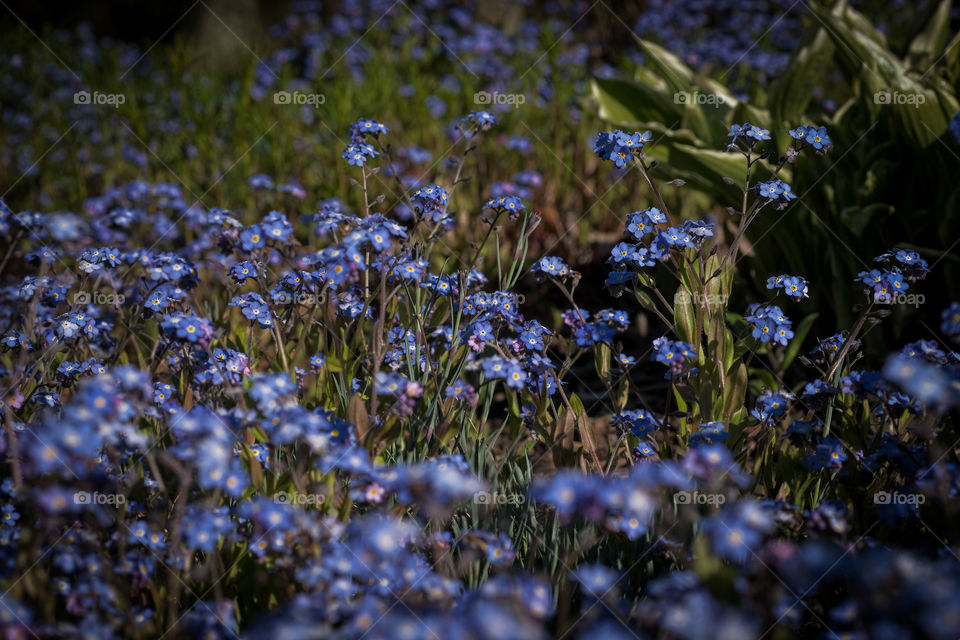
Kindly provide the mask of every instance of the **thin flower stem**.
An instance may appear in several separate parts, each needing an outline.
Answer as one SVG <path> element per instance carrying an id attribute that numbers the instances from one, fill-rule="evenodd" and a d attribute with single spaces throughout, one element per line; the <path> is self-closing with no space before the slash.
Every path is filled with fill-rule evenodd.
<path id="1" fill-rule="evenodd" d="M 478 259 L 483 248 L 486 244 L 499 218 L 502 214 L 503 210 L 497 210 L 497 213 L 491 222 L 481 243 L 477 246 L 474 254 L 467 264 L 467 267 L 474 268 L 476 260 Z"/>
<path id="2" fill-rule="evenodd" d="M 582 427 L 581 434 L 589 444 L 591 457 L 598 472 L 603 473 L 603 467 L 597 455 L 595 443 L 589 427 L 586 423 L 586 416 L 583 416 L 584 420 Z M 556 385 L 565 406 L 571 415 L 576 415 L 565 393 L 560 385 Z"/>
<path id="3" fill-rule="evenodd" d="M 839 383 L 842 372 L 842 363 L 870 312 L 875 304 L 875 301 L 871 301 L 858 318 L 853 328 L 842 346 L 833 362 L 827 371 L 825 378 L 831 380 L 831 384 L 836 387 Z M 824 423 L 824 436 L 829 435 L 832 423 L 834 406 L 833 397 L 827 406 Z"/>
<path id="4" fill-rule="evenodd" d="M 667 218 L 669 226 L 675 226 L 674 220 L 667 208 L 665 202 L 659 189 L 653 180 L 648 167 L 642 154 L 638 158 L 638 163 L 641 169 L 641 174 L 644 178 L 651 189 L 654 195 L 657 205 Z"/>

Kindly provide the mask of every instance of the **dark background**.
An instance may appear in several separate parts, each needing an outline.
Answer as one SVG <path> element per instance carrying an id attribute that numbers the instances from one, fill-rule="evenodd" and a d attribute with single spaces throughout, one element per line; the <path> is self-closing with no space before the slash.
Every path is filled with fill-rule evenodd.
<path id="1" fill-rule="evenodd" d="M 166 0 L 156 1 L 132 0 L 88 0 L 79 2 L 23 0 L 0 0 L 0 33 L 22 26 L 21 21 L 38 33 L 50 28 L 71 28 L 81 23 L 89 23 L 96 35 L 134 42 L 170 41 L 178 36 L 201 37 L 210 19 L 216 21 L 204 5 L 214 12 L 240 35 L 239 28 L 247 35 L 264 35 L 268 25 L 275 24 L 289 13 L 292 0 Z"/>
<path id="2" fill-rule="evenodd" d="M 242 39 L 255 41 L 266 36 L 270 26 L 281 23 L 296 3 L 292 0 L 88 0 L 79 2 L 31 0 L 0 0 L 0 34 L 22 26 L 21 21 L 39 35 L 50 29 L 71 29 L 81 23 L 88 23 L 96 36 L 138 43 L 170 42 L 178 37 L 202 39 L 222 35 L 214 30 L 223 31 L 221 20 Z M 534 1 L 525 6 L 498 0 L 478 0 L 470 3 L 491 23 L 497 23 L 516 13 L 542 17 L 555 12 L 548 10 L 543 2 Z M 591 11 L 605 40 L 613 44 L 632 42 L 630 35 L 607 11 Z M 647 3 L 643 0 L 618 0 L 611 3 L 625 24 L 634 24 Z M 316 12 L 328 20 L 337 14 L 341 0 L 320 0 Z M 563 0 L 575 17 L 591 5 L 584 0 Z M 367 2 L 355 0 L 363 12 Z M 423 15 L 430 14 L 421 7 L 417 10 Z M 455 3 L 444 3 L 444 7 L 448 8 Z"/>

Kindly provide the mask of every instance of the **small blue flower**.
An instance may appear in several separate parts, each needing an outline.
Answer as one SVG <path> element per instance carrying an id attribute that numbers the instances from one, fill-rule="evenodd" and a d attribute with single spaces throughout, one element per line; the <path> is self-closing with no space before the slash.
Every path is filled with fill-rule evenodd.
<path id="1" fill-rule="evenodd" d="M 960 335 L 960 302 L 953 302 L 940 314 L 943 321 L 941 325 L 941 330 L 945 335 L 956 338 Z"/>
<path id="2" fill-rule="evenodd" d="M 469 401 L 475 397 L 475 392 L 473 387 L 462 380 L 458 379 L 452 384 L 447 387 L 445 391 L 445 397 Z"/>
<path id="3" fill-rule="evenodd" d="M 629 432 L 641 439 L 646 439 L 652 431 L 656 429 L 659 425 L 655 417 L 645 410 L 641 409 L 635 410 L 624 410 L 621 414 L 616 414 L 611 417 L 611 424 L 620 432 Z"/>
<path id="4" fill-rule="evenodd" d="M 819 151 L 831 147 L 831 141 L 827 133 L 826 128 L 821 126 L 820 128 L 808 127 L 804 140 L 814 148 Z"/>
<path id="5" fill-rule="evenodd" d="M 239 296 L 235 296 L 228 305 L 235 306 L 240 308 L 242 314 L 251 321 L 258 321 L 260 328 L 269 328 L 273 326 L 273 322 L 270 309 L 268 303 L 259 293 L 249 292 Z"/>
<path id="6" fill-rule="evenodd" d="M 780 391 L 774 392 L 770 390 L 764 390 L 762 394 L 758 397 L 756 405 L 750 414 L 756 419 L 766 424 L 774 424 L 777 420 L 785 415 L 789 406 L 789 402 L 794 399 L 794 394 L 786 391 Z"/>
<path id="7" fill-rule="evenodd" d="M 796 198 L 790 186 L 780 180 L 767 181 L 769 182 L 758 183 L 755 188 L 760 196 L 775 203 L 776 209 L 781 209 L 787 206 L 790 201 Z"/>
<path id="8" fill-rule="evenodd" d="M 379 155 L 379 154 L 373 146 L 364 142 L 357 142 L 346 146 L 342 154 L 342 158 L 346 159 L 349 165 L 363 167 L 367 161 Z"/>
<path id="9" fill-rule="evenodd" d="M 411 197 L 411 201 L 416 211 L 422 215 L 425 215 L 435 222 L 440 222 L 446 215 L 449 197 L 447 191 L 442 187 L 436 184 L 432 184 L 420 188 L 415 191 Z"/>
<path id="10" fill-rule="evenodd" d="M 455 123 L 467 139 L 473 137 L 476 133 L 488 130 L 498 123 L 496 117 L 488 111 L 484 110 L 472 112 Z"/>
<path id="11" fill-rule="evenodd" d="M 611 132 L 602 132 L 598 134 L 594 142 L 594 153 L 602 159 L 612 161 L 616 167 L 620 168 L 633 161 L 635 155 L 641 153 L 645 144 L 653 138 L 651 132 L 636 132 L 629 134 L 619 130 Z"/>
<path id="12" fill-rule="evenodd" d="M 517 390 L 522 390 L 528 378 L 527 374 L 518 363 L 511 363 L 508 367 L 505 377 L 507 386 L 512 389 Z"/>
<path id="13" fill-rule="evenodd" d="M 772 531 L 774 527 L 774 521 L 769 509 L 753 501 L 741 500 L 725 509 L 721 514 L 706 519 L 703 524 L 703 530 L 709 540 L 712 551 L 717 555 L 737 563 L 744 563 L 754 554 L 754 550 L 762 541 L 763 535 Z"/>
<path id="14" fill-rule="evenodd" d="M 230 268 L 228 275 L 238 283 L 242 282 L 247 279 L 254 279 L 258 276 L 258 272 L 253 263 L 246 261 L 241 261 Z"/>
<path id="15" fill-rule="evenodd" d="M 774 305 L 768 305 L 752 304 L 744 318 L 754 326 L 752 336 L 762 342 L 773 342 L 786 346 L 789 340 L 793 337 L 792 322 L 788 319 L 780 308 Z"/>
<path id="16" fill-rule="evenodd" d="M 726 150 L 734 148 L 735 144 L 741 139 L 745 139 L 748 147 L 752 148 L 759 142 L 771 139 L 769 131 L 761 127 L 747 123 L 741 124 L 733 124 L 729 133 L 727 134 L 730 139 Z"/>
<path id="17" fill-rule="evenodd" d="M 251 188 L 263 190 L 272 189 L 274 186 L 274 182 L 272 178 L 265 174 L 258 174 L 248 178 L 248 183 Z"/>
<path id="18" fill-rule="evenodd" d="M 617 583 L 621 577 L 619 573 L 605 566 L 597 564 L 583 565 L 571 573 L 571 578 L 579 584 L 582 594 L 592 599 L 601 600 L 615 589 Z"/>
<path id="19" fill-rule="evenodd" d="M 375 138 L 388 133 L 387 127 L 381 123 L 375 120 L 363 118 L 353 123 L 350 128 L 350 132 L 351 140 L 357 143 L 361 143 L 367 135 Z"/>
<path id="20" fill-rule="evenodd" d="M 635 245 L 622 242 L 613 247 L 610 258 L 607 261 L 617 264 L 634 262 L 633 261 L 640 256 Z"/>
<path id="21" fill-rule="evenodd" d="M 642 457 L 650 457 L 656 455 L 657 453 L 656 449 L 648 442 L 642 440 L 633 450 L 635 455 Z"/>
<path id="22" fill-rule="evenodd" d="M 653 342 L 654 352 L 652 356 L 652 360 L 668 365 L 672 373 L 679 373 L 684 370 L 687 362 L 695 360 L 697 355 L 692 344 L 681 341 L 670 340 L 664 336 L 656 339 Z"/>
<path id="23" fill-rule="evenodd" d="M 691 434 L 689 440 L 690 447 L 708 445 L 727 440 L 730 434 L 727 430 L 727 425 L 722 422 L 716 421 L 701 423 L 699 430 Z"/>
<path id="24" fill-rule="evenodd" d="M 265 236 L 260 225 L 253 225 L 244 229 L 240 234 L 241 246 L 244 251 L 248 252 L 265 247 Z"/>
<path id="25" fill-rule="evenodd" d="M 526 206 L 518 196 L 502 196 L 500 197 L 491 199 L 486 202 L 482 208 L 489 209 L 499 212 L 507 212 L 511 218 L 517 218 L 522 211 L 526 210 Z"/>
<path id="26" fill-rule="evenodd" d="M 277 211 L 271 211 L 264 219 L 260 226 L 265 237 L 277 241 L 286 243 L 293 232 L 293 227 L 283 214 Z"/>
<path id="27" fill-rule="evenodd" d="M 568 275 L 570 269 L 560 257 L 547 256 L 542 258 L 531 267 L 531 272 L 535 274 L 539 274 L 544 276 L 561 277 Z"/>
<path id="28" fill-rule="evenodd" d="M 950 121 L 948 126 L 949 130 L 954 136 L 958 143 L 960 143 L 960 112 L 958 112 Z"/>
<path id="29" fill-rule="evenodd" d="M 816 447 L 815 453 L 804 459 L 804 465 L 812 470 L 831 469 L 840 469 L 848 456 L 840 442 L 831 436 Z"/>
<path id="30" fill-rule="evenodd" d="M 789 296 L 800 299 L 808 297 L 808 283 L 803 277 L 784 274 L 778 276 L 774 276 L 768 279 L 767 284 L 767 289 L 783 289 L 785 293 Z"/>

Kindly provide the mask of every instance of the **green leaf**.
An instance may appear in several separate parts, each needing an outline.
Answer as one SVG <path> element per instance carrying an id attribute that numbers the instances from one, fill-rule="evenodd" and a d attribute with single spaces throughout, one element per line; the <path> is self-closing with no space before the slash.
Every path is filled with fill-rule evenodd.
<path id="1" fill-rule="evenodd" d="M 774 389 L 774 390 L 779 388 L 779 384 L 774 374 L 764 368 L 755 368 L 751 370 L 755 378 L 750 383 L 751 390 L 754 391 L 755 395 L 759 395 L 760 390 L 763 388 Z"/>
<path id="2" fill-rule="evenodd" d="M 777 127 L 774 126 L 772 115 L 768 109 L 763 109 L 753 104 L 746 102 L 741 102 L 736 105 L 732 112 L 732 119 L 727 123 L 731 124 L 734 122 L 750 122 L 773 130 L 772 133 L 776 132 Z M 726 141 L 726 134 L 724 138 Z"/>
<path id="3" fill-rule="evenodd" d="M 635 289 L 635 296 L 640 305 L 645 308 L 652 311 L 657 309 L 657 304 L 651 296 L 641 289 Z"/>
<path id="4" fill-rule="evenodd" d="M 930 20 L 922 32 L 916 36 L 909 46 L 907 57 L 911 68 L 924 74 L 943 49 L 949 32 L 952 0 L 942 0 L 934 12 Z"/>
<path id="5" fill-rule="evenodd" d="M 713 413 L 713 389 L 709 380 L 705 379 L 701 381 L 702 385 L 699 391 L 697 401 L 700 415 L 704 418 L 712 417 Z"/>
<path id="6" fill-rule="evenodd" d="M 518 416 L 520 411 L 519 400 L 516 393 L 508 389 L 506 393 L 509 409 L 510 407 L 510 414 L 513 416 Z"/>
<path id="7" fill-rule="evenodd" d="M 878 215 L 890 214 L 895 211 L 891 205 L 884 203 L 875 203 L 865 206 L 851 206 L 846 208 L 839 212 L 839 217 L 855 236 L 861 237 L 873 220 Z"/>
<path id="8" fill-rule="evenodd" d="M 781 374 L 786 370 L 798 354 L 802 346 L 804 340 L 809 333 L 819 313 L 813 313 L 804 317 L 797 326 L 794 332 L 794 337 L 786 348 L 784 358 L 780 368 Z"/>
<path id="9" fill-rule="evenodd" d="M 666 82 L 672 93 L 691 90 L 695 73 L 674 54 L 664 48 L 649 41 L 637 38 L 638 44 L 650 63 L 659 74 L 662 79 Z"/>
<path id="10" fill-rule="evenodd" d="M 347 420 L 355 425 L 356 432 L 358 441 L 362 443 L 366 434 L 369 429 L 369 418 L 365 404 L 360 394 L 353 394 L 348 401 L 347 412 Z"/>
<path id="11" fill-rule="evenodd" d="M 722 254 L 718 253 L 708 257 L 705 266 L 705 271 L 708 281 L 704 288 L 704 292 L 707 296 L 708 309 L 711 316 L 719 315 L 722 319 L 725 314 L 731 286 L 734 274 L 734 269 L 731 263 L 721 263 Z M 719 270 L 720 274 L 716 277 L 711 277 Z"/>
<path id="12" fill-rule="evenodd" d="M 564 408 L 559 412 L 558 419 L 558 431 L 557 438 L 560 442 L 562 446 L 558 447 L 551 447 L 555 462 L 558 466 L 565 465 L 573 464 L 573 451 L 577 421 L 575 412 Z M 575 396 L 571 396 L 571 407 Z"/>
<path id="13" fill-rule="evenodd" d="M 688 404 L 675 384 L 671 386 L 676 400 L 679 412 L 686 414 L 688 410 Z M 685 416 L 680 419 L 681 433 L 682 437 L 686 435 L 687 420 Z"/>
<path id="14" fill-rule="evenodd" d="M 820 29 L 812 41 L 796 52 L 786 70 L 772 83 L 768 104 L 778 124 L 795 125 L 807 108 L 816 88 L 822 84 L 823 77 L 829 69 L 834 52 L 834 45 L 825 29 Z"/>
<path id="15" fill-rule="evenodd" d="M 580 417 L 586 414 L 585 408 L 582 402 L 579 397 L 575 393 L 571 393 L 569 399 L 570 407 L 572 408 L 575 417 Z"/>
<path id="16" fill-rule="evenodd" d="M 743 103 L 724 85 L 720 82 L 711 78 L 703 78 L 698 81 L 702 88 L 709 93 L 719 96 L 722 100 L 715 108 L 726 117 L 729 114 L 735 109 L 740 107 Z M 722 140 L 726 140 L 726 132 L 725 130 Z"/>
<path id="17" fill-rule="evenodd" d="M 685 287 L 682 286 L 678 288 L 674 301 L 674 315 L 675 329 L 678 336 L 682 341 L 697 345 L 701 342 L 698 336 L 695 335 L 696 331 L 695 311 L 693 303 L 693 297 Z"/>
<path id="18" fill-rule="evenodd" d="M 748 321 L 740 314 L 728 311 L 726 314 L 726 321 L 735 335 L 743 336 L 744 333 L 751 333 L 748 331 L 749 325 Z"/>
<path id="19" fill-rule="evenodd" d="M 958 32 L 946 47 L 943 54 L 945 67 L 955 80 L 957 76 L 958 68 L 958 61 L 960 61 L 960 32 Z"/>
<path id="20" fill-rule="evenodd" d="M 722 363 L 725 371 L 728 371 L 732 367 L 735 357 L 735 344 L 732 333 L 728 330 L 724 329 L 724 334 Z"/>
<path id="21" fill-rule="evenodd" d="M 696 177 L 698 183 L 705 183 L 715 189 L 722 184 L 722 179 L 727 176 L 741 183 L 746 173 L 746 159 L 740 155 L 711 149 L 699 148 L 686 144 L 676 143 L 670 146 L 669 159 L 669 164 L 691 173 Z M 728 186 L 725 191 L 739 193 L 739 190 Z"/>
<path id="22" fill-rule="evenodd" d="M 602 379 L 608 379 L 610 372 L 610 367 L 612 352 L 610 346 L 605 343 L 600 343 L 595 350 L 595 365 L 598 376 Z"/>
<path id="23" fill-rule="evenodd" d="M 890 69 L 900 66 L 895 56 L 887 49 L 883 35 L 876 31 L 867 19 L 851 8 L 839 4 L 831 10 L 811 5 L 811 11 L 825 27 L 828 34 L 837 45 L 838 58 L 848 75 L 852 77 L 869 71 L 862 69 L 866 66 L 876 72 L 882 67 Z"/>
<path id="24" fill-rule="evenodd" d="M 889 50 L 885 40 L 862 15 L 849 8 L 827 11 L 812 6 L 812 11 L 825 24 L 827 32 L 837 45 L 836 51 L 848 77 L 864 82 L 866 90 L 865 98 L 875 117 L 883 110 L 889 110 L 898 122 L 899 127 L 907 134 L 914 144 L 924 148 L 934 143 L 946 130 L 948 118 L 934 86 L 937 82 L 933 75 L 918 76 L 909 72 L 905 63 Z"/>
<path id="25" fill-rule="evenodd" d="M 730 420 L 736 411 L 743 406 L 745 397 L 748 379 L 747 368 L 743 362 L 737 362 L 726 372 L 726 383 L 723 393 L 723 400 L 722 415 L 719 419 Z"/>
<path id="26" fill-rule="evenodd" d="M 591 79 L 591 95 L 597 104 L 599 117 L 619 126 L 637 127 L 649 122 L 675 122 L 682 117 L 682 108 L 673 102 L 673 97 L 657 91 L 653 88 L 630 80 L 601 78 Z"/>
<path id="27" fill-rule="evenodd" d="M 879 75 L 868 73 L 864 78 L 876 110 L 890 110 L 899 126 L 915 145 L 925 148 L 933 144 L 946 132 L 949 121 L 940 102 L 939 94 L 932 88 L 922 85 L 903 73 L 892 72 Z"/>
<path id="28" fill-rule="evenodd" d="M 624 377 L 618 388 L 615 400 L 617 410 L 622 412 L 626 406 L 629 399 L 630 384 L 628 378 Z"/>
<path id="29" fill-rule="evenodd" d="M 711 120 L 706 111 L 705 106 L 694 102 L 688 99 L 683 105 L 683 112 L 681 120 L 681 127 L 690 130 L 700 139 L 710 139 L 711 135 L 716 133 L 715 129 L 711 125 Z M 690 93 L 684 93 L 689 97 Z M 712 110 L 712 107 L 706 106 Z"/>

